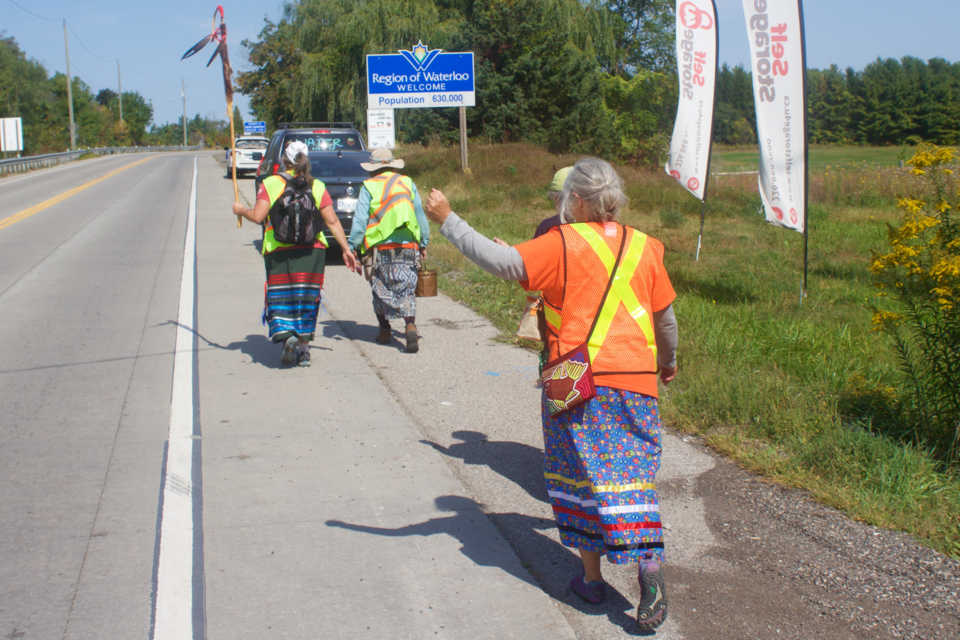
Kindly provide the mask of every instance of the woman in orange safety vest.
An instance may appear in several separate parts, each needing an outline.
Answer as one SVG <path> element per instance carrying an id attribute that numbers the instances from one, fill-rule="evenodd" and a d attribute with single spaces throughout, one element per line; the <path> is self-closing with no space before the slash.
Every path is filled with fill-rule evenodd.
<path id="1" fill-rule="evenodd" d="M 667 617 L 667 607 L 661 565 L 664 559 L 662 528 L 654 482 L 660 461 L 661 448 L 657 374 L 664 385 L 676 376 L 676 322 L 672 307 L 675 294 L 663 264 L 663 244 L 615 221 L 626 199 L 622 180 L 610 164 L 595 158 L 582 158 L 565 178 L 558 208 L 563 223 L 537 238 L 511 248 L 486 239 L 451 211 L 444 194 L 434 189 L 425 206 L 428 218 L 441 225 L 440 233 L 479 266 L 499 277 L 520 282 L 527 291 L 541 291 L 545 302 L 548 356 L 552 362 L 583 347 L 589 354 L 597 395 L 571 409 L 543 395 L 544 474 L 562 544 L 579 550 L 584 569 L 571 580 L 572 591 L 589 603 L 598 605 L 605 600 L 606 588 L 599 565 L 602 554 L 615 564 L 638 562 L 641 594 L 636 620 L 643 631 L 657 628 Z"/>

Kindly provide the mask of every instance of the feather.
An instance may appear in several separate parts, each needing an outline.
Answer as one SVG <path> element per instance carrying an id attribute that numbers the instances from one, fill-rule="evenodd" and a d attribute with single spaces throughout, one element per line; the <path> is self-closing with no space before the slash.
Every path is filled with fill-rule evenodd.
<path id="1" fill-rule="evenodd" d="M 192 56 L 199 52 L 201 50 L 213 39 L 214 35 L 211 34 L 200 41 L 188 50 L 183 56 L 180 60 L 183 60 Z"/>
<path id="2" fill-rule="evenodd" d="M 221 42 L 208 62 L 206 66 L 209 67 L 210 65 L 213 61 L 220 53 L 224 46 L 224 42 Z"/>

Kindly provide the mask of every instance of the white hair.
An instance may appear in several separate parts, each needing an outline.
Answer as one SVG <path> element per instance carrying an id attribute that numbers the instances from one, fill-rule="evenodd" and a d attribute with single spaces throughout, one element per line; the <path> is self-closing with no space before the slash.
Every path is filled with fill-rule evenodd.
<path id="1" fill-rule="evenodd" d="M 610 163 L 598 158 L 588 157 L 577 161 L 565 180 L 560 198 L 560 215 L 564 223 L 576 222 L 573 216 L 574 196 L 578 196 L 583 205 L 587 221 L 602 222 L 614 220 L 627 202 L 623 180 Z"/>

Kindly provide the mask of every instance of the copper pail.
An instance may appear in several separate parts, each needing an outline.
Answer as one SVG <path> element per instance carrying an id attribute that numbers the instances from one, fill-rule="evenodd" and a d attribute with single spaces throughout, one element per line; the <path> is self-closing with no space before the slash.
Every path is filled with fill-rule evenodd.
<path id="1" fill-rule="evenodd" d="M 438 295 L 437 278 L 437 270 L 419 270 L 417 283 L 415 293 L 416 297 L 434 297 Z"/>

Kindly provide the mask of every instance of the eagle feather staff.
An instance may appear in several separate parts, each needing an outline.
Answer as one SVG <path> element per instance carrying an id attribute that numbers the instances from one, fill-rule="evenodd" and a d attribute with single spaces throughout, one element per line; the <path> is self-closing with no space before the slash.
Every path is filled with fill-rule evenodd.
<path id="1" fill-rule="evenodd" d="M 200 51 L 210 42 L 217 42 L 218 46 L 206 66 L 208 67 L 219 54 L 222 64 L 225 95 L 227 106 L 227 113 L 230 124 L 230 143 L 232 163 L 232 180 L 235 198 L 235 202 L 239 202 L 239 196 L 236 173 L 235 137 L 234 133 L 232 71 L 229 59 L 227 41 L 226 42 L 227 30 L 224 20 L 224 11 L 222 5 L 218 5 L 213 15 L 212 32 L 192 47 L 182 56 L 181 60 L 191 57 Z M 242 218 L 237 216 L 237 226 L 242 227 Z M 220 16 L 220 23 L 218 28 L 216 21 L 218 12 Z"/>

